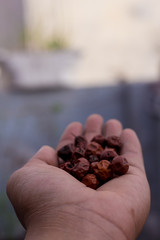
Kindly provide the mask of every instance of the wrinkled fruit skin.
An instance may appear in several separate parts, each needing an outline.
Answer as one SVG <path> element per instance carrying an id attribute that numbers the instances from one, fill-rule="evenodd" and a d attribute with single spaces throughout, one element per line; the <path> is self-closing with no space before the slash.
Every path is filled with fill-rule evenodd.
<path id="1" fill-rule="evenodd" d="M 72 172 L 73 165 L 72 164 L 69 160 L 68 162 L 66 162 L 60 165 L 59 168 L 60 168 L 71 174 Z"/>
<path id="2" fill-rule="evenodd" d="M 114 158 L 112 162 L 111 167 L 113 173 L 119 176 L 122 175 L 126 174 L 129 168 L 129 165 L 127 160 L 125 160 L 127 159 L 121 156 L 118 156 Z"/>
<path id="3" fill-rule="evenodd" d="M 90 163 L 94 162 L 98 162 L 99 161 L 99 157 L 95 155 L 90 155 L 88 158 L 88 159 Z"/>
<path id="4" fill-rule="evenodd" d="M 99 162 L 95 162 L 91 164 L 91 171 L 96 175 L 99 180 L 104 181 L 105 181 L 111 177 L 112 173 L 111 174 L 110 162 L 106 160 L 102 160 Z"/>
<path id="5" fill-rule="evenodd" d="M 118 152 L 121 148 L 122 146 L 122 144 L 119 137 L 117 136 L 111 136 L 107 138 L 107 146 L 111 148 L 115 148 Z"/>
<path id="6" fill-rule="evenodd" d="M 106 138 L 101 135 L 96 135 L 88 144 L 86 139 L 82 136 L 76 136 L 74 140 L 74 144 L 69 144 L 64 146 L 56 152 L 59 158 L 59 167 L 67 172 L 83 183 L 88 187 L 93 188 L 91 189 L 96 189 L 113 178 L 120 176 L 127 173 L 129 166 L 127 159 L 119 155 L 122 148 L 122 144 L 118 136 L 111 136 Z"/>
<path id="7" fill-rule="evenodd" d="M 101 160 L 105 160 L 112 161 L 114 157 L 118 156 L 117 155 L 116 151 L 114 149 L 110 148 L 109 148 L 105 150 L 101 153 L 100 158 Z"/>
<path id="8" fill-rule="evenodd" d="M 72 157 L 74 146 L 73 144 L 69 144 L 64 146 L 60 149 L 59 149 L 57 153 L 58 157 L 59 157 L 65 161 L 71 160 L 69 159 Z"/>
<path id="9" fill-rule="evenodd" d="M 76 136 L 75 138 L 75 142 L 74 143 L 75 147 L 79 147 L 80 148 L 86 149 L 87 145 L 87 140 L 82 136 Z"/>
<path id="10" fill-rule="evenodd" d="M 83 183 L 88 187 L 92 188 L 93 189 L 97 189 L 97 188 L 99 184 L 99 182 L 97 178 L 94 174 L 88 174 L 82 178 L 82 183 Z"/>
<path id="11" fill-rule="evenodd" d="M 103 149 L 100 144 L 99 144 L 95 142 L 91 142 L 87 147 L 85 155 L 88 157 L 88 156 L 93 155 L 100 156 L 103 151 Z"/>
<path id="12" fill-rule="evenodd" d="M 101 135 L 98 135 L 94 137 L 91 141 L 91 142 L 95 142 L 99 144 L 104 148 L 106 147 L 107 143 L 107 142 L 106 138 Z"/>
<path id="13" fill-rule="evenodd" d="M 82 179 L 87 173 L 89 169 L 90 165 L 89 166 L 89 161 L 87 159 L 83 158 L 79 158 L 75 163 L 75 164 L 72 170 L 72 175 L 76 177 L 78 179 Z"/>
<path id="14" fill-rule="evenodd" d="M 76 147 L 73 152 L 72 157 L 73 159 L 77 159 L 85 156 L 85 149 L 81 147 Z"/>

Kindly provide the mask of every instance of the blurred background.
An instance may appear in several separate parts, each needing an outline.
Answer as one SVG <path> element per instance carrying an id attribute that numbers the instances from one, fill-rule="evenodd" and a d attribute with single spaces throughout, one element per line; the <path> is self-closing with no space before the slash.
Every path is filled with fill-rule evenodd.
<path id="1" fill-rule="evenodd" d="M 18 220 L 6 196 L 6 183 L 12 172 L 23 165 L 42 145 L 47 144 L 55 147 L 66 125 L 73 121 L 79 121 L 84 124 L 87 117 L 93 113 L 100 113 L 106 121 L 111 118 L 117 118 L 122 122 L 123 126 L 132 128 L 137 132 L 142 144 L 147 175 L 151 187 L 152 201 L 150 215 L 140 236 L 141 240 L 160 240 L 160 193 L 159 189 L 160 179 L 160 55 L 160 2 L 156 0 L 151 1 L 147 0 L 103 0 L 99 1 L 83 0 L 40 0 L 11 0 L 0 0 L 0 240 L 7 240 L 11 239 L 18 240 L 24 239 L 25 232 Z"/>

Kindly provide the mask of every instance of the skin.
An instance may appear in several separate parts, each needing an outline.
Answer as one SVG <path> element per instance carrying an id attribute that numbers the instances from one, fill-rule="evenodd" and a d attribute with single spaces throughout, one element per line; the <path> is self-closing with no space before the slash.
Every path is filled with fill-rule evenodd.
<path id="1" fill-rule="evenodd" d="M 74 136 L 84 134 L 88 141 L 98 134 L 101 134 L 103 128 L 104 136 L 116 135 L 120 137 L 123 144 L 121 155 L 127 158 L 130 166 L 128 173 L 112 180 L 106 183 L 96 190 L 90 189 L 66 172 L 58 168 L 58 163 L 56 155 L 56 150 L 48 146 L 44 146 L 29 160 L 25 166 L 13 173 L 8 182 L 7 189 L 7 193 L 10 200 L 20 221 L 26 230 L 26 235 L 25 240 L 39 240 L 44 239 L 48 240 L 53 239 L 59 240 L 64 239 L 70 240 L 74 239 L 93 240 L 110 240 L 114 239 L 125 240 L 129 240 L 136 239 L 143 227 L 147 218 L 150 207 L 150 190 L 145 171 L 141 147 L 140 143 L 135 132 L 130 129 L 123 129 L 121 123 L 115 119 L 109 120 L 105 125 L 101 115 L 94 114 L 88 117 L 84 128 L 79 122 L 73 122 L 66 128 L 61 138 L 57 150 L 65 145 L 74 141 Z"/>

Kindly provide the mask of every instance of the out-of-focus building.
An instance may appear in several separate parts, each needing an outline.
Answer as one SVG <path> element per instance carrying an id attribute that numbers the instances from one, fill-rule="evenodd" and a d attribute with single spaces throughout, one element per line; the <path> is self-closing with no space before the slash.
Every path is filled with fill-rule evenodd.
<path id="1" fill-rule="evenodd" d="M 27 79 L 24 75 L 26 71 L 31 74 L 29 75 L 30 82 L 35 82 L 40 79 L 39 75 L 35 76 L 37 69 L 33 71 L 34 66 L 38 66 L 37 61 L 39 62 L 41 57 L 37 51 L 53 51 L 58 50 L 62 52 L 67 50 L 67 57 L 71 49 L 71 56 L 74 51 L 78 52 L 78 59 L 76 56 L 74 64 L 70 65 L 63 75 L 63 83 L 65 78 L 65 83 L 75 87 L 84 86 L 95 86 L 113 84 L 117 83 L 119 78 L 128 82 L 151 81 L 155 81 L 159 75 L 160 49 L 160 14 L 159 16 L 160 2 L 157 0 L 150 1 L 142 0 L 119 0 L 109 1 L 103 0 L 99 1 L 85 0 L 41 0 L 43 1 L 35 0 L 11 0 L 0 0 L 0 48 L 4 47 L 8 49 L 16 49 L 24 44 L 26 49 L 35 53 L 34 58 L 26 52 L 23 53 L 22 61 L 16 62 L 17 57 L 12 55 L 9 58 L 11 68 L 13 68 L 11 72 L 15 72 L 15 76 L 24 76 L 19 80 L 13 80 L 25 83 Z M 45 72 L 40 75 L 45 77 L 38 81 L 48 83 Z M 47 74 L 51 73 L 49 78 L 52 79 L 52 74 L 58 76 L 46 68 Z M 41 71 L 45 70 L 45 66 L 40 65 Z M 25 70 L 26 61 L 29 67 Z M 53 85 L 55 85 L 55 79 L 53 76 Z M 45 57 L 45 65 L 47 66 L 47 61 Z M 63 67 L 58 70 L 62 72 Z M 42 84 L 38 82 L 34 85 Z"/>
<path id="2" fill-rule="evenodd" d="M 116 0 L 112 1 L 100 0 L 102 1 L 82 0 L 66 0 L 51 1 L 53 0 L 38 1 L 26 0 L 27 16 L 27 30 L 29 38 L 28 46 L 32 48 L 50 46 L 58 39 L 67 44 L 69 47 L 77 49 L 81 52 L 82 56 L 76 67 L 75 77 L 80 85 L 88 85 L 88 83 L 103 84 L 107 81 L 111 83 L 117 78 L 122 76 L 126 78 L 130 81 L 144 79 L 146 81 L 157 77 L 159 57 L 157 51 L 159 47 L 160 37 L 160 18 L 159 16 L 160 2 L 156 0 L 151 1 L 139 0 L 124 0 L 120 1 Z"/>

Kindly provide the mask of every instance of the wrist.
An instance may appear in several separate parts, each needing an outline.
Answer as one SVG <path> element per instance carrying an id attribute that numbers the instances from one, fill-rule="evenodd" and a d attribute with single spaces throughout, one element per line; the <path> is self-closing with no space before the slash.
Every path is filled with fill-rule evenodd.
<path id="1" fill-rule="evenodd" d="M 76 213 L 70 212 L 69 217 L 65 218 L 64 215 L 60 217 L 61 216 L 57 216 L 56 221 L 49 222 L 45 221 L 36 221 L 36 225 L 35 222 L 29 225 L 27 229 L 26 234 L 25 240 L 54 240 L 52 239 L 61 240 L 95 240 L 99 239 L 100 240 L 126 240 L 126 239 L 122 233 L 111 223 L 105 221 L 105 224 L 101 218 L 97 223 L 97 215 L 94 221 L 94 219 L 93 213 L 91 217 L 90 215 L 89 217 L 90 213 L 83 215 L 83 211 L 80 213 L 79 211 L 78 217 Z"/>
<path id="2" fill-rule="evenodd" d="M 85 232 L 79 231 L 79 232 L 74 229 L 74 226 L 72 232 L 69 228 L 69 230 L 65 229 L 52 229 L 44 227 L 45 228 L 39 228 L 37 229 L 31 228 L 28 230 L 26 232 L 25 240 L 54 240 L 52 239 L 61 240 L 98 240 L 96 239 L 103 240 L 118 240 L 116 239 L 122 240 L 126 240 L 126 238 L 117 232 L 111 231 L 108 234 L 107 231 L 104 235 L 103 230 L 101 233 L 98 228 L 98 230 L 90 231 L 90 229 L 87 229 L 89 230 Z"/>

